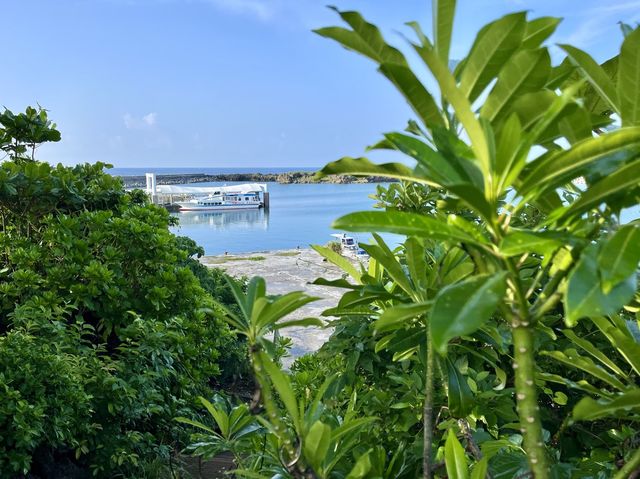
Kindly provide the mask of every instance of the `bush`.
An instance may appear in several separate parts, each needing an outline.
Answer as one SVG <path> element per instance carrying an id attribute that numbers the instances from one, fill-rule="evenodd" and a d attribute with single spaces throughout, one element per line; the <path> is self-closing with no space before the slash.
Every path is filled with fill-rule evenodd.
<path id="1" fill-rule="evenodd" d="M 167 227 L 175 221 L 164 209 L 148 204 L 144 193 L 124 191 L 120 180 L 105 173 L 103 164 L 62 167 L 21 159 L 0 164 L 0 365 L 2 387 L 8 398 L 0 407 L 0 476 L 51 470 L 72 464 L 77 470 L 110 477 L 116 473 L 134 476 L 159 458 L 166 461 L 187 436 L 175 416 L 193 416 L 197 396 L 211 396 L 214 387 L 246 371 L 244 346 L 218 318 L 219 305 L 230 302 L 229 288 L 220 272 L 208 270 L 191 257 L 194 245 L 173 235 Z M 224 363 L 226 373 L 222 376 L 219 364 Z"/>

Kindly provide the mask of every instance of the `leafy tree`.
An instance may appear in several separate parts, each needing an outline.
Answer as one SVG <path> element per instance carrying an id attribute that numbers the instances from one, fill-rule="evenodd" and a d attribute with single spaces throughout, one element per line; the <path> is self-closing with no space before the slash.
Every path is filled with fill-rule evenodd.
<path id="1" fill-rule="evenodd" d="M 0 476 L 33 473 L 49 476 L 65 468 L 109 478 L 116 474 L 140 476 L 147 465 L 159 459 L 167 463 L 175 447 L 188 437 L 174 416 L 194 416 L 198 396 L 207 396 L 245 370 L 243 347 L 220 319 L 220 303 L 230 302 L 230 289 L 219 272 L 209 272 L 192 257 L 195 245 L 172 234 L 168 228 L 175 220 L 165 209 L 149 204 L 144 193 L 124 191 L 121 181 L 104 172 L 104 164 L 62 167 L 19 158 L 0 164 L 0 375 L 4 400 L 0 410 Z M 219 368 L 222 363 L 228 372 L 223 377 Z"/>
<path id="2" fill-rule="evenodd" d="M 37 147 L 46 142 L 55 142 L 60 141 L 61 137 L 60 133 L 56 128 L 56 124 L 51 122 L 48 118 L 47 110 L 40 107 L 36 109 L 32 107 L 27 107 L 25 113 L 14 114 L 13 112 L 7 109 L 0 115 L 0 148 L 8 154 L 10 159 L 15 160 L 20 160 L 35 161 L 35 151 Z"/>

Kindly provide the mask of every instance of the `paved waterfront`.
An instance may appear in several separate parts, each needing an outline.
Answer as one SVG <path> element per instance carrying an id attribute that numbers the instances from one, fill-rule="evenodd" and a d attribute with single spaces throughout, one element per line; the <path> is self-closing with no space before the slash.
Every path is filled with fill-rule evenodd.
<path id="1" fill-rule="evenodd" d="M 338 268 L 323 260 L 321 256 L 311 249 L 290 250 L 263 252 L 223 256 L 206 256 L 201 259 L 202 263 L 209 266 L 223 268 L 231 275 L 236 277 L 247 276 L 261 276 L 266 279 L 268 294 L 282 294 L 293 291 L 303 291 L 308 294 L 322 299 L 311 303 L 292 314 L 290 318 L 320 317 L 322 311 L 336 305 L 344 290 L 307 284 L 320 276 L 329 279 L 341 278 L 342 272 Z M 294 327 L 284 330 L 283 334 L 293 339 L 293 346 L 291 353 L 294 358 L 316 350 L 327 340 L 331 333 L 330 329 Z M 291 361 L 285 361 L 286 366 Z"/>

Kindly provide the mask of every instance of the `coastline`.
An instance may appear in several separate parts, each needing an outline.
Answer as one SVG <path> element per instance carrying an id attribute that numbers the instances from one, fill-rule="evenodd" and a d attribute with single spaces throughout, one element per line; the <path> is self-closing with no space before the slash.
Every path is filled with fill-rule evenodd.
<path id="1" fill-rule="evenodd" d="M 156 175 L 157 185 L 173 185 L 212 182 L 234 182 L 263 183 L 274 182 L 282 184 L 318 184 L 322 183 L 337 184 L 368 183 L 376 183 L 391 182 L 389 178 L 374 176 L 361 177 L 349 176 L 339 176 L 331 175 L 318 180 L 313 172 L 292 171 L 281 173 L 239 173 L 217 174 L 196 173 L 172 174 L 162 174 Z M 113 175 L 121 178 L 126 188 L 146 188 L 146 179 L 144 175 Z"/>

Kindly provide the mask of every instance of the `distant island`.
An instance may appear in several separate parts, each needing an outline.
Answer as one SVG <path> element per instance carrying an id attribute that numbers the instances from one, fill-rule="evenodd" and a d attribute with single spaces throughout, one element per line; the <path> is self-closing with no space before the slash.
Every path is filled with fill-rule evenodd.
<path id="1" fill-rule="evenodd" d="M 220 174 L 206 174 L 202 173 L 194 174 L 172 174 L 156 175 L 158 185 L 169 185 L 212 182 L 249 182 L 253 183 L 276 182 L 282 184 L 298 184 L 321 183 L 343 184 L 352 183 L 372 183 L 389 182 L 389 178 L 373 176 L 365 177 L 343 176 L 329 176 L 318 180 L 313 172 L 288 172 L 284 173 L 242 173 Z M 133 176 L 120 176 L 126 188 L 144 188 L 146 184 L 145 176 L 141 175 L 135 175 Z"/>

